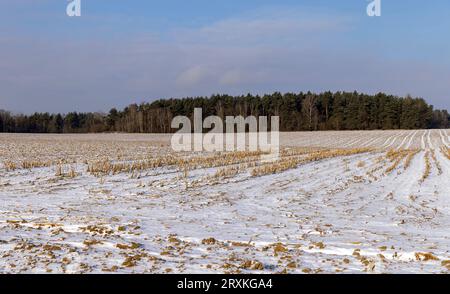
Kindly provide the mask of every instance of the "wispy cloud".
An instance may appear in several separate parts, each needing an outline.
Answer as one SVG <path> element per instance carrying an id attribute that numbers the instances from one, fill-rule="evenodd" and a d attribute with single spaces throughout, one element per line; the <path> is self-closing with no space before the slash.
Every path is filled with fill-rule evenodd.
<path id="1" fill-rule="evenodd" d="M 196 28 L 179 28 L 163 33 L 141 31 L 127 36 L 113 37 L 109 36 L 85 37 L 77 35 L 64 38 L 40 38 L 18 35 L 0 39 L 0 108 L 11 109 L 18 112 L 88 110 L 106 110 L 114 106 L 122 107 L 130 103 L 160 98 L 208 95 L 215 93 L 243 94 L 247 92 L 260 93 L 276 91 L 292 91 L 357 90 L 367 92 L 385 91 L 401 95 L 408 94 L 429 97 L 432 103 L 450 108 L 445 96 L 450 90 L 447 82 L 450 77 L 450 70 L 446 66 L 412 60 L 389 60 L 382 53 L 368 49 L 356 42 L 346 43 L 356 24 L 341 14 L 329 14 L 323 15 L 302 10 L 279 9 L 272 11 L 259 11 L 222 20 Z"/>
<path id="2" fill-rule="evenodd" d="M 295 44 L 306 41 L 304 37 L 314 38 L 314 35 L 327 34 L 344 30 L 350 26 L 351 22 L 349 18 L 337 15 L 323 15 L 315 13 L 308 13 L 304 10 L 296 9 L 286 10 L 274 9 L 270 11 L 258 11 L 219 21 L 199 28 L 183 29 L 182 28 L 173 30 L 170 33 L 174 41 L 184 44 L 218 45 L 229 47 L 234 45 L 243 46 L 268 45 L 277 46 Z"/>

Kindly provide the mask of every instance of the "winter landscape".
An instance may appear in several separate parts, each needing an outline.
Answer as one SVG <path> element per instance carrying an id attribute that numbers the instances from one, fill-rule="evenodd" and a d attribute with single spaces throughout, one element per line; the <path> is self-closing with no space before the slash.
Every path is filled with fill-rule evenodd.
<path id="1" fill-rule="evenodd" d="M 174 153 L 170 145 L 170 135 L 134 134 L 0 134 L 0 273 L 363 273 L 447 273 L 450 268 L 450 184 L 450 130 L 396 130 L 390 131 L 294 132 L 281 134 L 281 158 L 275 162 L 261 162 L 259 152 L 199 153 Z"/>
<path id="2" fill-rule="evenodd" d="M 404 286 L 426 285 L 428 292 L 437 282 L 409 276 L 391 287 L 380 274 L 448 274 L 450 270 L 450 78 L 450 1 L 320 0 L 182 0 L 150 1 L 48 0 L 34 1 L 0 0 L 0 280 L 0 287 L 5 293 L 7 276 L 11 278 L 13 292 L 24 286 L 61 289 L 53 279 L 61 276 L 65 287 L 120 291 L 134 292 L 140 281 L 145 291 L 159 288 L 209 291 L 231 289 L 303 290 L 309 282 L 317 292 L 326 287 L 331 292 L 379 288 L 406 292 Z M 316 274 L 332 274 L 333 283 L 317 278 Z M 102 278 L 112 275 L 110 283 Z"/>

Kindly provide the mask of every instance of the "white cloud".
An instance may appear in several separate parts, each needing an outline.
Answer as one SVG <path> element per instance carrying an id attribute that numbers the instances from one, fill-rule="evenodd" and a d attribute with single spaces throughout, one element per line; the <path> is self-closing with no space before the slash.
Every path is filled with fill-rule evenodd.
<path id="1" fill-rule="evenodd" d="M 363 50 L 362 46 L 349 45 L 345 43 L 348 38 L 338 39 L 348 33 L 349 22 L 341 16 L 321 16 L 289 11 L 278 11 L 272 14 L 267 12 L 259 14 L 224 20 L 200 28 L 175 30 L 161 37 L 146 33 L 146 37 L 126 36 L 119 39 L 103 37 L 91 39 L 78 36 L 72 39 L 42 40 L 25 36 L 0 40 L 0 107 L 17 111 L 30 112 L 34 111 L 107 110 L 111 107 L 122 107 L 130 103 L 159 98 L 179 97 L 225 93 L 234 94 L 294 91 L 355 90 L 370 92 L 383 91 L 401 95 L 408 93 L 428 98 L 439 107 L 446 106 L 450 108 L 445 95 L 450 92 L 448 81 L 450 75 L 449 68 L 444 65 L 425 64 L 411 60 L 400 61 L 388 60 L 378 51 Z"/>
<path id="2" fill-rule="evenodd" d="M 244 77 L 242 71 L 241 71 L 237 69 L 233 69 L 235 70 L 230 70 L 224 73 L 220 78 L 219 82 L 224 85 L 227 86 L 227 85 L 232 86 L 239 85 L 242 81 L 243 83 Z"/>
<path id="3" fill-rule="evenodd" d="M 176 81 L 176 84 L 182 87 L 189 87 L 198 85 L 200 83 L 209 77 L 209 72 L 208 68 L 204 66 L 200 66 L 196 65 L 182 72 L 178 77 Z"/>

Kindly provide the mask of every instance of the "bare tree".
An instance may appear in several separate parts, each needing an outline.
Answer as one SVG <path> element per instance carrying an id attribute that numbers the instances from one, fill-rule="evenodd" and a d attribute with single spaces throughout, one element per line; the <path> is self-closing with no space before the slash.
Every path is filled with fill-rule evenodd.
<path id="1" fill-rule="evenodd" d="M 313 95 L 308 95 L 302 102 L 302 112 L 306 118 L 308 122 L 308 127 L 310 131 L 315 130 L 317 127 L 317 108 L 316 104 L 317 100 L 315 96 Z"/>

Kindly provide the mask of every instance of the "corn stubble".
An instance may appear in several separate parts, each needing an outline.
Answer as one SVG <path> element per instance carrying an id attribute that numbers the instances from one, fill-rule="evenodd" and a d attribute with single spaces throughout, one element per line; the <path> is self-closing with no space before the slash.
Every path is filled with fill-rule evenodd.
<path id="1" fill-rule="evenodd" d="M 189 251 L 201 249 L 209 272 L 246 273 L 305 273 L 366 271 L 371 272 L 396 271 L 397 258 L 406 252 L 401 248 L 366 242 L 353 236 L 344 241 L 357 241 L 348 245 L 335 243 L 329 237 L 339 230 L 339 224 L 317 223 L 315 217 L 307 214 L 303 207 L 311 205 L 318 215 L 328 209 L 343 216 L 365 216 L 363 209 L 370 204 L 392 206 L 403 196 L 402 187 L 395 187 L 395 180 L 402 179 L 413 187 L 406 196 L 411 206 L 399 205 L 392 216 L 387 208 L 377 220 L 399 223 L 409 235 L 408 228 L 419 222 L 422 227 L 437 214 L 435 208 L 424 191 L 448 175 L 450 149 L 446 147 L 417 149 L 385 148 L 340 148 L 335 140 L 329 139 L 330 145 L 281 148 L 279 161 L 265 162 L 261 160 L 262 152 L 176 153 L 169 148 L 150 143 L 107 140 L 101 141 L 74 140 L 66 142 L 35 141 L 27 138 L 22 144 L 14 141 L 5 144 L 0 159 L 0 190 L 22 192 L 23 188 L 12 189 L 17 176 L 32 176 L 22 182 L 33 190 L 24 202 L 47 189 L 51 199 L 61 195 L 70 200 L 75 210 L 61 205 L 60 224 L 33 218 L 19 218 L 4 220 L 10 232 L 32 234 L 37 231 L 43 239 L 47 233 L 51 236 L 40 243 L 23 240 L 8 253 L 17 260 L 25 254 L 31 255 L 36 263 L 45 255 L 64 270 L 73 261 L 71 253 L 78 251 L 83 258 L 104 251 L 106 256 L 96 256 L 102 263 L 100 270 L 106 272 L 130 272 L 135 271 L 176 272 L 189 271 L 191 264 L 198 267 Z M 305 233 L 312 224 L 315 234 L 303 233 L 288 241 L 263 239 L 258 235 L 235 239 L 218 230 L 214 237 L 199 234 L 198 240 L 185 235 L 180 222 L 165 219 L 165 210 L 176 205 L 192 220 L 192 224 L 202 226 L 216 216 L 220 222 L 241 229 L 251 226 L 281 237 L 277 229 L 292 221 L 297 229 L 300 222 Z M 424 263 L 446 270 L 450 270 L 450 262 L 439 244 L 433 250 L 418 242 L 409 261 L 400 262 L 412 266 Z M 246 207 L 245 214 L 237 221 L 227 213 L 221 214 L 223 208 L 238 212 L 242 201 L 247 205 L 248 195 L 259 196 L 257 205 L 265 205 L 265 199 L 282 199 L 276 205 L 283 208 L 283 217 L 279 222 L 266 219 L 265 210 L 258 215 L 258 206 Z M 90 203 L 113 205 L 130 213 L 131 224 L 106 211 L 100 222 L 94 212 L 77 203 L 78 199 L 70 197 L 72 189 L 76 198 L 86 192 Z M 140 216 L 159 217 L 170 235 L 159 235 L 150 240 L 141 237 L 154 233 L 140 230 Z M 344 256 L 328 254 L 329 258 L 307 263 L 325 252 L 331 252 L 338 246 L 352 250 Z M 287 176 L 261 177 L 296 169 L 310 171 L 315 182 L 301 181 L 309 177 L 308 172 Z M 321 169 L 327 168 L 328 161 L 339 166 L 328 179 L 317 185 L 324 177 Z M 55 240 L 78 235 L 82 237 L 77 248 Z M 99 265 L 82 263 L 79 272 L 99 271 Z M 340 208 L 333 199 L 355 201 L 356 205 Z M 404 242 L 409 236 L 397 235 L 384 238 Z M 356 232 L 364 234 L 364 225 L 354 221 Z M 77 218 L 78 225 L 67 227 L 77 232 L 69 232 L 65 226 Z M 432 197 L 443 196 L 444 184 Z M 245 181 L 254 181 L 255 185 L 236 186 Z M 378 195 L 371 189 L 375 184 L 383 194 Z M 155 243 L 160 247 L 160 251 L 148 251 Z M 318 204 L 308 201 L 312 197 L 323 200 Z M 354 197 L 360 191 L 367 201 Z M 258 195 L 260 186 L 267 194 Z M 127 187 L 127 194 L 121 187 L 125 182 Z M 8 271 L 18 271 L 18 267 L 11 267 Z M 171 263 L 173 259 L 181 260 L 178 264 Z M 59 271 L 56 266 L 47 271 Z M 269 263 L 267 257 L 276 261 Z M 283 191 L 293 192 L 291 196 Z"/>

